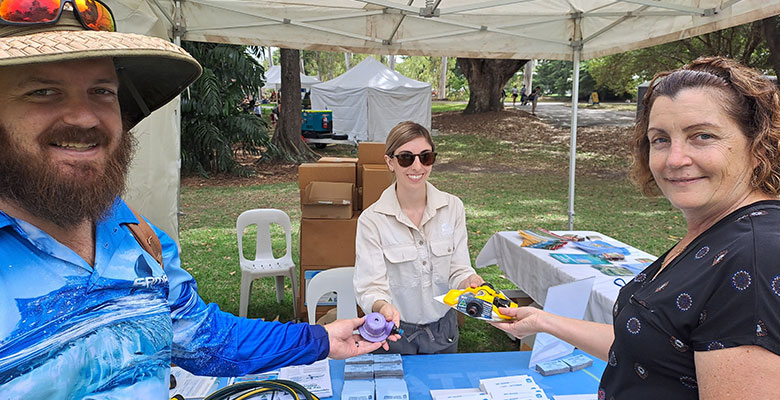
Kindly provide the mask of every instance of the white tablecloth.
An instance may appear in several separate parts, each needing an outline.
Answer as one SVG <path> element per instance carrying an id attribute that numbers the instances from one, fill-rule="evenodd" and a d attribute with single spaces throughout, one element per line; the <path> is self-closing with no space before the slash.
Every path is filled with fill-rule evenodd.
<path id="1" fill-rule="evenodd" d="M 475 263 L 477 268 L 497 264 L 509 279 L 536 302 L 543 305 L 549 287 L 594 276 L 596 277 L 584 318 L 592 321 L 612 324 L 612 307 L 617 297 L 620 287 L 614 282 L 618 277 L 605 275 L 588 265 L 582 264 L 564 264 L 549 255 L 550 253 L 587 254 L 570 244 L 553 251 L 520 246 L 523 240 L 517 231 L 499 232 L 492 236 L 478 255 Z M 614 246 L 627 248 L 630 252 L 625 261 L 612 263 L 615 265 L 637 263 L 636 259 L 655 259 L 656 257 L 600 233 L 592 231 L 553 231 L 557 234 L 575 234 L 579 236 L 597 237 Z M 623 280 L 628 281 L 634 276 L 624 276 Z"/>

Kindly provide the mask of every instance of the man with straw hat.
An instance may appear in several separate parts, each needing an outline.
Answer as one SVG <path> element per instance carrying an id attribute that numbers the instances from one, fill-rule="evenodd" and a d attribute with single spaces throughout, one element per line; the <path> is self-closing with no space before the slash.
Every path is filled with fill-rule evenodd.
<path id="1" fill-rule="evenodd" d="M 115 32 L 111 10 L 98 0 L 0 0 L 0 261 L 0 399 L 167 398 L 170 362 L 199 375 L 235 376 L 286 365 L 309 363 L 327 356 L 342 358 L 372 351 L 385 344 L 368 342 L 351 333 L 362 323 L 362 319 L 338 321 L 325 327 L 264 322 L 236 317 L 200 300 L 193 278 L 181 268 L 176 244 L 159 229 L 151 227 L 120 199 L 134 144 L 129 128 L 179 94 L 201 74 L 200 64 L 182 49 L 161 39 Z"/>

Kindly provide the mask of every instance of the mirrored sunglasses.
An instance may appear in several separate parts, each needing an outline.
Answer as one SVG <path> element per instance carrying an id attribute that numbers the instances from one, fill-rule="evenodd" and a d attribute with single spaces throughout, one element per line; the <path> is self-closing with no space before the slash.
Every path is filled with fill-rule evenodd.
<path id="1" fill-rule="evenodd" d="M 116 32 L 115 21 L 111 11 L 107 5 L 98 0 L 0 0 L 0 23 L 7 25 L 16 25 L 21 26 L 54 24 L 58 22 L 63 12 L 66 3 L 70 3 L 74 9 L 74 13 L 78 21 L 88 30 Z"/>
<path id="2" fill-rule="evenodd" d="M 424 151 L 418 154 L 414 154 L 410 152 L 403 152 L 389 156 L 396 159 L 398 163 L 401 167 L 409 167 L 414 163 L 415 157 L 419 158 L 421 164 L 427 166 L 434 164 L 436 157 L 437 153 L 430 151 Z"/>

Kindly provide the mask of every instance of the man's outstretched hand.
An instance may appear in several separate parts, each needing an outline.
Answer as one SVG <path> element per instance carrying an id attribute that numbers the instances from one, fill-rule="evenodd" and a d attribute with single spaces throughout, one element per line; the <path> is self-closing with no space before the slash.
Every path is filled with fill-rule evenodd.
<path id="1" fill-rule="evenodd" d="M 365 318 L 356 318 L 354 319 L 337 320 L 324 326 L 329 335 L 330 348 L 329 357 L 336 359 L 344 359 L 372 352 L 380 348 L 389 349 L 386 341 L 376 342 L 370 342 L 364 339 L 354 331 L 365 322 Z M 389 336 L 387 340 L 395 341 L 399 339 L 400 335 L 395 334 Z"/>

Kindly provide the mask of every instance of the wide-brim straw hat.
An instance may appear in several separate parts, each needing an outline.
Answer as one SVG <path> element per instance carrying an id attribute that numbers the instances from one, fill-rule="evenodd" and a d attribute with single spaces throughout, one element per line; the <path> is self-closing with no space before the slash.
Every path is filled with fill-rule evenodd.
<path id="1" fill-rule="evenodd" d="M 198 62 L 181 47 L 159 38 L 135 34 L 86 30 L 75 17 L 72 10 L 64 9 L 57 24 L 27 27 L 0 25 L 0 67 L 107 57 L 113 59 L 120 82 L 119 100 L 122 113 L 130 128 L 134 126 L 151 112 L 163 106 L 177 96 L 200 76 L 202 69 Z"/>

